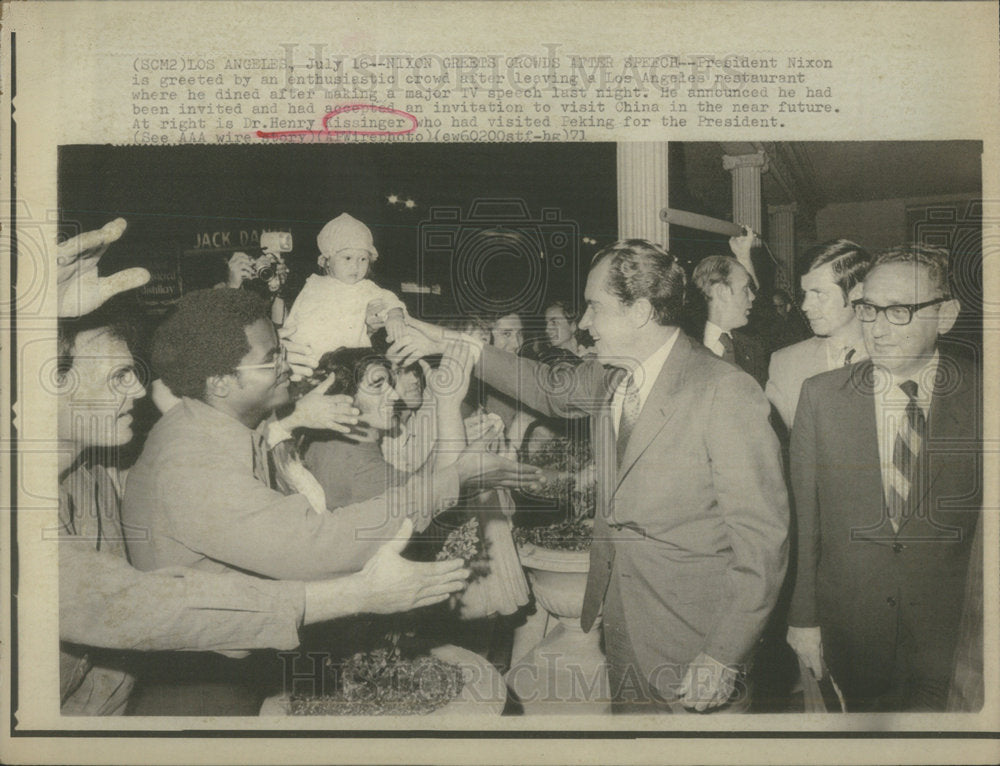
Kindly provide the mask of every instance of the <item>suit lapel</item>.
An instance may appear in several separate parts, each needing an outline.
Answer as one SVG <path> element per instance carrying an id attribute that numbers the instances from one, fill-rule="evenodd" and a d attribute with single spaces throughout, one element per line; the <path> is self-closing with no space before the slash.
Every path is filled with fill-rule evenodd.
<path id="1" fill-rule="evenodd" d="M 692 342 L 684 333 L 680 332 L 644 404 L 627 446 L 622 465 L 618 466 L 616 486 L 620 484 L 638 458 L 677 411 L 678 399 L 676 395 L 682 388 L 684 375 L 692 350 Z"/>
<path id="2" fill-rule="evenodd" d="M 869 499 L 856 505 L 856 522 L 850 526 L 851 540 L 883 539 L 894 536 L 894 532 L 885 512 L 884 490 L 879 449 L 873 383 L 873 366 L 869 363 L 854 367 L 845 385 L 843 406 L 830 408 L 836 415 L 845 437 L 844 444 L 855 444 L 857 452 L 846 456 L 858 466 L 865 466 L 871 469 L 858 471 L 855 476 L 857 497 Z M 825 358 L 825 347 L 821 347 L 821 351 Z"/>

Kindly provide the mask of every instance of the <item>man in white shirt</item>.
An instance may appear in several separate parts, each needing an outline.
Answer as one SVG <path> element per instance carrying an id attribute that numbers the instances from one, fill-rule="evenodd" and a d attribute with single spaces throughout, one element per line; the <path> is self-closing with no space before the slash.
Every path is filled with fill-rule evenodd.
<path id="1" fill-rule="evenodd" d="M 960 306 L 948 289 L 948 253 L 934 248 L 905 245 L 877 255 L 865 279 L 861 298 L 853 302 L 871 361 L 817 375 L 804 382 L 791 437 L 790 466 L 798 527 L 798 566 L 789 615 L 788 643 L 817 678 L 830 671 L 843 691 L 849 711 L 945 710 L 977 519 L 981 512 L 981 463 L 980 373 L 942 338 L 956 322 Z"/>
<path id="2" fill-rule="evenodd" d="M 704 298 L 707 305 L 707 320 L 704 327 L 702 339 L 705 346 L 718 356 L 740 367 L 751 375 L 763 386 L 766 379 L 767 352 L 763 343 L 753 335 L 743 332 L 734 332 L 747 325 L 755 294 L 751 276 L 735 257 L 718 255 L 705 257 L 696 266 L 692 275 L 692 281 Z"/>
<path id="3" fill-rule="evenodd" d="M 815 336 L 774 352 L 771 357 L 765 393 L 777 410 L 787 427 L 791 429 L 802 383 L 814 375 L 869 358 L 862 337 L 861 324 L 855 316 L 851 300 L 859 296 L 860 286 L 871 261 L 870 255 L 857 244 L 841 238 L 816 245 L 804 254 L 803 260 L 809 268 L 801 278 L 801 287 L 804 295 L 801 308 L 806 315 Z"/>

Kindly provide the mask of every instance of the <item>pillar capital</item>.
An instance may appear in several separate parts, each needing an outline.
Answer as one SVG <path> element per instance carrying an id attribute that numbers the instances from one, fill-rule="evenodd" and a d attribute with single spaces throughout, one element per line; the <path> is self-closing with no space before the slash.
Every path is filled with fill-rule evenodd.
<path id="1" fill-rule="evenodd" d="M 765 152 L 760 151 L 755 153 L 740 155 L 723 155 L 723 166 L 726 171 L 732 171 L 743 168 L 759 168 L 761 173 L 766 172 L 768 168 L 768 158 Z"/>

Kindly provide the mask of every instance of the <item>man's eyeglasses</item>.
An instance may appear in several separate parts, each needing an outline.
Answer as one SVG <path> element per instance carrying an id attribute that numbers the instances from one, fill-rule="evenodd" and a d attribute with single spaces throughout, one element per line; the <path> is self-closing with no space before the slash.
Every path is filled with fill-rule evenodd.
<path id="1" fill-rule="evenodd" d="M 936 299 L 916 304 L 896 304 L 885 306 L 880 306 L 861 300 L 856 300 L 852 302 L 855 314 L 859 321 L 869 323 L 875 322 L 879 313 L 884 313 L 888 322 L 894 325 L 905 326 L 911 322 L 914 313 L 922 309 L 948 301 L 951 298 L 941 297 Z"/>
<path id="2" fill-rule="evenodd" d="M 256 364 L 242 365 L 236 366 L 235 370 L 262 370 L 273 369 L 276 376 L 280 374 L 287 360 L 287 350 L 283 345 L 279 345 L 273 361 Z"/>

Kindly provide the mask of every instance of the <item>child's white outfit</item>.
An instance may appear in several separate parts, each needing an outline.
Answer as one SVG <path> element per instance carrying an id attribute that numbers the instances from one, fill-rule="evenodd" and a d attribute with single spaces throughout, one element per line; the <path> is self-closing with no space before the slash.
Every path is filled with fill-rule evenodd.
<path id="1" fill-rule="evenodd" d="M 309 344 L 314 354 L 318 356 L 341 347 L 371 347 L 366 322 L 369 303 L 377 301 L 374 307 L 379 319 L 384 321 L 388 312 L 395 307 L 405 311 L 405 306 L 394 293 L 366 278 L 350 285 L 331 276 L 314 274 L 309 277 L 294 303 L 284 326 L 292 328 L 289 339 L 295 342 Z"/>

